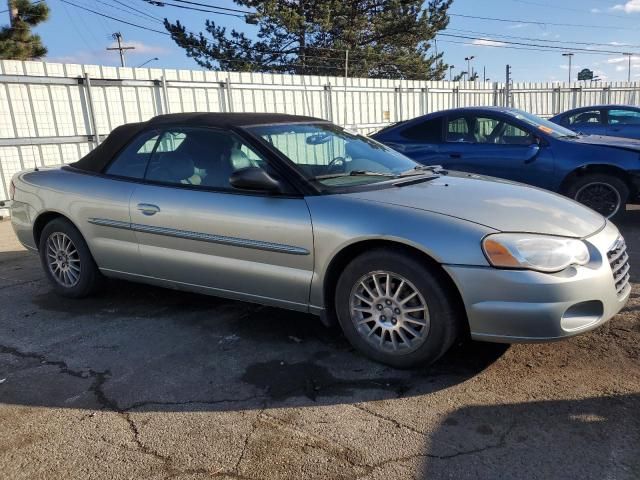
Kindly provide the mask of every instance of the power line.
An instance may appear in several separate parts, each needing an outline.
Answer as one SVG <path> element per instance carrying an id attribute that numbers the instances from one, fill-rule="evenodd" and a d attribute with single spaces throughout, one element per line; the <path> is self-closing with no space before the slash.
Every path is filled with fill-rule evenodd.
<path id="1" fill-rule="evenodd" d="M 502 39 L 495 39 L 464 35 L 459 35 L 443 33 L 439 33 L 440 36 L 465 39 L 500 43 L 505 44 L 525 46 L 538 47 L 553 50 L 558 50 L 567 51 L 569 48 L 561 46 L 549 45 L 544 45 L 529 43 L 518 42 Z M 569 50 L 575 51 L 605 54 L 622 54 L 625 52 L 609 50 L 599 50 L 573 47 Z"/>
<path id="2" fill-rule="evenodd" d="M 462 33 L 478 34 L 484 36 L 493 36 L 522 40 L 535 41 L 549 43 L 555 43 L 573 45 L 601 46 L 608 47 L 613 47 L 617 46 L 621 47 L 640 48 L 640 45 L 624 44 L 618 45 L 614 45 L 610 43 L 600 43 L 576 41 L 549 39 L 530 37 L 517 36 L 498 33 L 490 33 L 473 30 L 451 28 L 447 28 L 443 31 L 450 31 Z"/>
<path id="3" fill-rule="evenodd" d="M 567 27 L 588 28 L 601 29 L 624 30 L 637 31 L 637 28 L 614 26 L 606 26 L 590 24 L 582 24 L 560 23 L 527 20 L 515 19 L 509 19 L 493 17 L 486 17 L 462 14 L 448 13 L 447 15 L 454 17 L 500 22 L 530 24 L 542 26 L 560 26 Z"/>
<path id="4" fill-rule="evenodd" d="M 172 7 L 184 9 L 209 13 L 220 15 L 230 16 L 238 18 L 245 18 L 244 15 L 233 13 L 223 12 L 201 8 L 170 3 L 165 1 L 157 2 L 153 1 L 153 2 L 149 4 L 159 7 L 170 6 Z"/>
<path id="5" fill-rule="evenodd" d="M 65 4 L 62 4 L 62 6 L 73 27 L 76 31 L 85 44 L 88 50 L 89 48 L 90 50 L 89 43 L 84 35 L 77 25 Z M 96 42 L 97 44 L 97 38 L 92 34 L 94 33 L 90 31 L 91 34 Z"/>
<path id="6" fill-rule="evenodd" d="M 32 2 L 32 5 L 38 4 L 43 2 L 46 0 L 39 0 Z M 0 11 L 0 14 L 4 13 L 9 12 L 9 9 L 5 9 L 5 10 Z"/>
<path id="7" fill-rule="evenodd" d="M 536 6 L 541 6 L 550 9 L 569 11 L 581 13 L 586 13 L 586 11 L 582 9 L 568 7 L 564 7 L 550 4 L 527 0 L 511 0 L 511 1 L 524 4 Z M 629 20 L 629 18 L 625 16 L 608 13 L 599 11 L 597 15 L 602 15 Z"/>
<path id="8" fill-rule="evenodd" d="M 162 19 L 158 17 L 153 16 L 128 5 L 117 0 L 112 0 L 125 7 L 127 7 L 123 8 L 118 6 L 111 3 L 108 3 L 104 0 L 94 0 L 108 7 L 116 9 L 125 13 L 129 15 L 133 15 L 146 20 L 150 19 L 157 22 L 162 23 Z M 127 8 L 132 11 L 125 9 Z"/>
<path id="9" fill-rule="evenodd" d="M 503 48 L 516 50 L 531 51 L 535 51 L 551 53 L 558 53 L 558 50 L 551 50 L 547 48 L 541 48 L 518 46 L 500 44 L 491 44 L 475 45 L 471 43 L 463 41 L 449 40 L 440 40 L 440 42 L 465 45 L 470 46 L 475 46 L 495 48 Z M 598 53 L 597 51 L 589 50 L 591 51 L 581 52 L 582 55 L 590 55 L 588 54 L 597 55 L 611 55 L 606 53 Z M 494 43 L 499 43 L 501 42 L 493 40 Z M 491 40 L 485 39 L 481 39 L 487 41 L 491 42 Z"/>
<path id="10" fill-rule="evenodd" d="M 108 15 L 80 5 L 74 3 L 67 0 L 59 0 L 62 2 L 73 6 L 100 16 L 106 18 L 129 25 L 134 27 L 161 34 L 166 35 L 171 35 L 167 32 L 158 30 L 137 24 Z"/>
<path id="11" fill-rule="evenodd" d="M 143 10 L 139 9 L 138 9 L 119 0 L 111 0 L 113 1 L 128 8 L 132 10 L 140 13 L 146 16 L 159 21 L 162 21 L 162 19 L 151 14 Z"/>
<path id="12" fill-rule="evenodd" d="M 232 8 L 224 7 L 187 0 L 172 0 L 176 2 L 188 4 L 215 9 L 246 14 L 253 14 L 256 13 L 251 11 Z M 162 0 L 142 0 L 147 3 L 154 4 L 163 4 L 166 3 Z"/>

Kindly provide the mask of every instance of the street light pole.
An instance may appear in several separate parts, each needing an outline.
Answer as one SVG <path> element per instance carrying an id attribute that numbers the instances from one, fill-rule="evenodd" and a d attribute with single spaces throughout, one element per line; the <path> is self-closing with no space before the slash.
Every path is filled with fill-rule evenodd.
<path id="1" fill-rule="evenodd" d="M 140 68 L 154 61 L 158 61 L 159 59 L 158 57 L 155 57 L 151 58 L 139 65 L 138 66 L 137 68 Z"/>
<path id="2" fill-rule="evenodd" d="M 567 57 L 568 57 L 569 61 L 568 78 L 569 83 L 571 83 L 571 79 L 572 61 L 573 53 L 563 53 L 562 56 Z"/>
<path id="3" fill-rule="evenodd" d="M 631 76 L 631 67 L 632 53 L 623 53 L 623 55 L 628 57 L 628 77 L 627 82 L 630 82 Z"/>
<path id="4" fill-rule="evenodd" d="M 471 60 L 472 60 L 476 57 L 474 56 L 468 56 L 470 57 L 465 57 L 465 61 L 467 61 L 467 66 L 468 66 L 467 70 L 469 77 L 471 77 L 473 76 L 473 72 L 471 70 Z"/>

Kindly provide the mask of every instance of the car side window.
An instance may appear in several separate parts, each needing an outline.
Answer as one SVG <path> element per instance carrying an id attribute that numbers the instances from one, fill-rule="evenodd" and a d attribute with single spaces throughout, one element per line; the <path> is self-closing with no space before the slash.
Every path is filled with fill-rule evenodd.
<path id="1" fill-rule="evenodd" d="M 427 143 L 440 143 L 442 140 L 442 134 L 443 118 L 436 118 L 413 125 L 401 131 L 400 135 L 405 138 L 416 141 Z"/>
<path id="2" fill-rule="evenodd" d="M 459 117 L 457 118 L 452 118 L 447 122 L 446 137 L 446 142 L 470 142 L 474 141 L 470 138 L 470 134 L 466 117 Z"/>
<path id="3" fill-rule="evenodd" d="M 599 110 L 587 110 L 589 111 L 584 111 L 571 115 L 567 116 L 566 123 L 569 127 L 575 126 L 588 125 L 596 125 L 602 123 L 602 112 Z"/>
<path id="4" fill-rule="evenodd" d="M 260 155 L 258 154 L 233 133 L 203 128 L 190 128 L 186 129 L 173 129 L 164 131 L 158 141 L 158 145 L 149 163 L 145 179 L 151 181 L 179 185 L 188 185 L 227 190 L 233 189 L 229 182 L 230 176 L 239 169 L 250 167 L 268 168 L 266 164 Z"/>
<path id="5" fill-rule="evenodd" d="M 631 110 L 621 109 L 611 109 L 608 116 L 610 125 L 640 125 L 640 112 Z"/>
<path id="6" fill-rule="evenodd" d="M 107 168 L 105 174 L 134 179 L 140 179 L 144 178 L 145 169 L 159 137 L 159 132 L 156 130 L 148 132 L 142 133 L 120 152 Z"/>
<path id="7" fill-rule="evenodd" d="M 534 138 L 532 134 L 506 120 L 500 118 L 480 117 L 472 118 L 473 132 L 473 138 L 475 143 L 482 144 L 517 145 L 530 145 Z"/>

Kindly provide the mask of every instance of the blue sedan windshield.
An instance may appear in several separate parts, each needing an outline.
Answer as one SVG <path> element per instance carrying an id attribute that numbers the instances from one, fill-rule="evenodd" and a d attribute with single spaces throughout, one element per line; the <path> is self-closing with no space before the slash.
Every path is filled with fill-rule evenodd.
<path id="1" fill-rule="evenodd" d="M 526 123 L 540 131 L 556 138 L 571 137 L 576 137 L 576 133 L 573 131 L 544 119 L 537 116 L 521 110 L 512 110 L 510 114 L 521 121 Z"/>

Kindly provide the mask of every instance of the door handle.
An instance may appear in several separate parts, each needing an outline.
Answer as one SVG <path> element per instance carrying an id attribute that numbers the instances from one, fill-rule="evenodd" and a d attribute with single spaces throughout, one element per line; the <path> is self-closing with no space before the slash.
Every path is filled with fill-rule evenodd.
<path id="1" fill-rule="evenodd" d="M 137 209 L 142 212 L 142 214 L 147 216 L 151 216 L 159 212 L 160 212 L 160 208 L 156 205 L 145 203 L 140 203 L 137 205 Z"/>
<path id="2" fill-rule="evenodd" d="M 462 154 L 460 153 L 451 153 L 449 154 L 450 158 L 462 158 Z"/>

